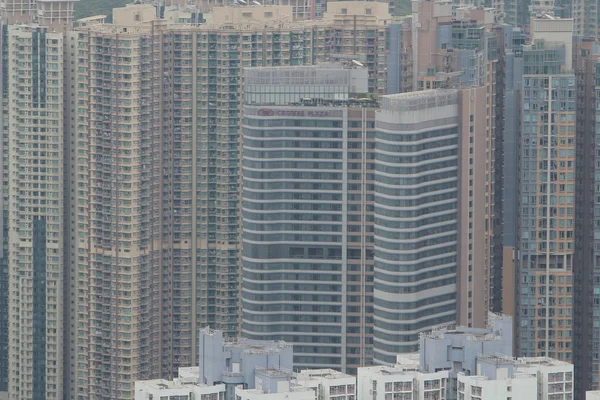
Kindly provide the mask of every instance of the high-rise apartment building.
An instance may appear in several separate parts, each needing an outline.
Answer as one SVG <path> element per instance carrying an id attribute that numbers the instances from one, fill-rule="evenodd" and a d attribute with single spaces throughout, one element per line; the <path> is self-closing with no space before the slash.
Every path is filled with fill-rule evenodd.
<path id="1" fill-rule="evenodd" d="M 0 7 L 0 17 L 4 23 L 14 24 L 15 23 L 32 23 L 59 31 L 64 31 L 70 27 L 73 21 L 74 5 L 80 0 L 9 0 L 2 3 L 2 7 Z"/>
<path id="2" fill-rule="evenodd" d="M 67 59 L 71 66 L 67 74 L 71 105 L 68 109 L 66 151 L 70 160 L 67 166 L 65 203 L 69 210 L 66 266 L 69 270 L 68 313 L 72 320 L 69 328 L 68 389 L 70 398 L 131 398 L 135 378 L 166 374 L 158 360 L 167 365 L 178 355 L 176 346 L 166 336 L 186 322 L 172 319 L 178 291 L 174 277 L 176 267 L 170 262 L 172 255 L 171 238 L 172 198 L 162 196 L 164 187 L 173 182 L 173 163 L 164 165 L 162 160 L 172 158 L 173 112 L 172 76 L 166 74 L 171 64 L 165 65 L 160 55 L 171 55 L 172 44 L 161 35 L 160 24 L 149 29 L 117 26 L 101 25 L 68 33 Z M 134 15 L 142 23 L 155 16 L 154 7 L 140 6 Z M 122 18 L 117 11 L 115 20 Z"/>
<path id="3" fill-rule="evenodd" d="M 573 278 L 573 362 L 575 366 L 575 395 L 577 399 L 583 398 L 586 390 L 598 390 L 600 386 L 600 329 L 597 320 L 600 309 L 600 274 L 598 270 L 600 263 L 600 247 L 598 239 L 600 235 L 600 211 L 596 211 L 600 202 L 600 142 L 599 138 L 600 130 L 598 122 L 600 103 L 600 64 L 597 56 L 594 52 L 595 40 L 578 38 L 574 44 L 574 68 L 576 75 L 577 95 L 576 138 L 575 225 L 575 244 Z"/>
<path id="4" fill-rule="evenodd" d="M 2 149 L 2 172 L 0 175 L 0 183 L 2 183 L 2 253 L 0 259 L 0 300 L 0 392 L 8 393 L 8 348 L 9 340 L 8 336 L 9 328 L 9 319 L 8 315 L 9 301 L 8 294 L 9 290 L 8 253 L 8 185 L 4 184 L 8 181 L 8 122 L 6 117 L 8 112 L 8 56 L 8 26 L 2 23 L 0 31 L 0 43 L 2 54 L 0 66 L 0 91 L 2 98 L 2 124 L 0 124 Z"/>
<path id="5" fill-rule="evenodd" d="M 387 87 L 386 94 L 391 94 L 409 92 L 413 90 L 413 71 L 412 32 L 410 19 L 402 21 L 396 21 L 388 25 L 387 38 L 389 45 L 387 56 L 387 75 L 386 79 Z"/>
<path id="6" fill-rule="evenodd" d="M 157 18 L 154 6 L 135 4 L 115 10 L 112 25 L 94 17 L 81 22 L 78 28 L 67 30 L 72 2 L 64 2 L 64 7 L 46 1 L 43 6 L 27 2 L 30 12 L 18 12 L 9 22 L 45 24 L 48 28 L 9 27 L 2 30 L 3 150 L 5 157 L 3 183 L 6 223 L 4 266 L 0 268 L 0 283 L 10 292 L 0 303 L 0 346 L 11 344 L 6 359 L 0 354 L 0 385 L 8 380 L 7 371 L 13 371 L 8 389 L 13 398 L 23 398 L 30 391 L 52 397 L 111 399 L 131 398 L 134 380 L 157 376 L 172 377 L 179 366 L 197 363 L 198 325 L 222 329 L 227 337 L 237 337 L 240 322 L 239 286 L 240 132 L 242 67 L 306 65 L 328 58 L 360 59 L 368 73 L 366 92 L 386 92 L 386 24 L 391 18 L 384 3 L 335 3 L 320 21 L 294 22 L 291 6 L 215 8 L 208 24 L 180 24 Z M 357 366 L 368 362 L 369 329 L 360 322 L 369 318 L 361 300 L 369 286 L 353 275 L 352 296 L 347 325 L 356 331 L 349 362 Z M 352 114 L 354 119 L 366 122 L 366 116 Z M 361 264 L 368 253 L 359 248 Z M 22 372 L 12 368 L 18 361 Z M 15 290 L 18 276 L 20 296 Z"/>
<path id="7" fill-rule="evenodd" d="M 3 29 L 3 69 L 6 73 L 3 82 L 3 102 L 6 107 L 3 112 L 6 122 L 3 126 L 3 141 L 7 146 L 3 186 L 7 205 L 9 230 L 7 240 L 7 250 L 4 254 L 8 267 L 8 389 L 11 400 L 26 399 L 63 399 L 63 288 L 64 282 L 63 259 L 64 234 L 63 215 L 63 85 L 63 38 L 61 34 L 48 32 L 45 28 L 14 27 Z"/>
<path id="8" fill-rule="evenodd" d="M 497 28 L 498 46 L 497 90 L 496 97 L 497 102 L 496 113 L 496 140 L 495 144 L 496 162 L 496 219 L 501 221 L 501 242 L 495 244 L 495 263 L 501 270 L 501 276 L 494 275 L 498 280 L 494 286 L 501 289 L 500 308 L 504 314 L 515 316 L 515 300 L 516 286 L 518 281 L 516 268 L 517 248 L 519 188 L 518 180 L 519 168 L 518 168 L 520 136 L 521 95 L 523 68 L 523 60 L 521 50 L 525 37 L 519 28 L 504 25 Z"/>
<path id="9" fill-rule="evenodd" d="M 492 137 L 488 122 L 488 103 L 485 86 L 475 88 L 430 90 L 381 97 L 381 111 L 376 114 L 375 183 L 375 258 L 374 281 L 374 361 L 380 363 L 393 363 L 397 354 L 418 351 L 419 332 L 456 322 L 469 326 L 484 326 L 490 298 L 493 231 L 493 157 L 491 149 Z"/>
<path id="10" fill-rule="evenodd" d="M 523 49 L 524 64 L 522 94 L 520 153 L 519 221 L 517 257 L 518 273 L 516 314 L 518 322 L 517 331 L 517 353 L 522 356 L 545 356 L 571 361 L 572 297 L 572 280 L 574 241 L 575 173 L 576 83 L 572 68 L 570 37 L 550 36 L 546 25 L 556 26 L 555 32 L 567 32 L 572 20 L 547 19 L 538 23 L 534 20 L 532 27 L 541 26 L 544 31 L 544 36 L 538 36 L 534 28 L 532 44 Z"/>
<path id="11" fill-rule="evenodd" d="M 532 0 L 500 0 L 498 1 L 494 0 L 496 8 L 502 12 L 502 21 L 505 23 L 514 27 L 524 28 L 529 25 L 529 7 Z"/>
<path id="12" fill-rule="evenodd" d="M 237 336 L 240 323 L 239 286 L 239 165 L 242 67 L 305 65 L 331 56 L 361 59 L 369 73 L 366 91 L 385 92 L 385 24 L 390 15 L 367 2 L 354 9 L 339 2 L 339 15 L 333 11 L 320 21 L 293 22 L 290 6 L 215 8 L 208 24 L 174 24 L 156 17 L 156 10 L 148 5 L 131 5 L 114 11 L 112 25 L 91 18 L 66 34 L 66 122 L 65 205 L 70 211 L 65 217 L 67 228 L 65 266 L 68 271 L 65 298 L 67 370 L 64 382 L 70 398 L 130 398 L 135 378 L 173 377 L 178 367 L 197 363 L 197 327 L 208 325 L 222 330 L 228 338 Z"/>
<path id="13" fill-rule="evenodd" d="M 594 0 L 572 0 L 572 17 L 574 20 L 574 33 L 579 36 L 590 37 L 596 39 L 600 38 L 600 4 Z"/>
<path id="14" fill-rule="evenodd" d="M 371 362 L 372 331 L 373 217 L 373 163 L 375 102 L 367 96 L 368 70 L 344 68 L 338 65 L 320 64 L 312 67 L 267 68 L 245 69 L 243 139 L 243 219 L 242 336 L 255 339 L 284 340 L 294 345 L 294 368 L 327 367 L 350 371 Z"/>

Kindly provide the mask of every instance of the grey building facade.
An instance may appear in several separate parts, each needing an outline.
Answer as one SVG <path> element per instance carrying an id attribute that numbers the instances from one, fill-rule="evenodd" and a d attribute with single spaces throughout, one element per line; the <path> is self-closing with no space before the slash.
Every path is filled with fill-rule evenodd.
<path id="1" fill-rule="evenodd" d="M 254 339 L 284 340 L 294 345 L 294 367 L 299 368 L 333 368 L 348 372 L 371 362 L 372 330 L 373 212 L 372 156 L 374 145 L 374 103 L 366 94 L 350 96 L 367 91 L 365 70 L 344 68 L 326 64 L 313 67 L 245 69 L 243 137 L 243 218 L 242 335 Z"/>
<path id="2" fill-rule="evenodd" d="M 436 327 L 457 323 L 469 327 L 484 328 L 487 320 L 492 291 L 494 185 L 493 180 L 493 133 L 488 118 L 492 111 L 486 86 L 455 89 L 438 89 L 380 97 L 381 108 L 376 117 L 375 182 L 374 344 L 374 362 L 384 364 L 394 364 L 397 354 L 417 351 L 420 333 Z"/>
<path id="3" fill-rule="evenodd" d="M 382 109 L 377 117 L 375 175 L 376 204 L 375 209 L 375 325 L 374 329 L 375 361 L 381 363 L 394 363 L 396 354 L 418 351 L 419 333 L 436 326 L 443 326 L 457 321 L 457 267 L 458 193 L 458 90 L 444 90 L 409 93 L 397 96 L 387 96 L 382 99 Z"/>

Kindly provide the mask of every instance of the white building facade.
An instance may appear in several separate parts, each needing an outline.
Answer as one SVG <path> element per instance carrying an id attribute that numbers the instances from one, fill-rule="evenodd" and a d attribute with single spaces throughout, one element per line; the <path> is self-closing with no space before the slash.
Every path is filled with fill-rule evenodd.
<path id="1" fill-rule="evenodd" d="M 177 379 L 173 381 L 169 381 L 161 379 L 155 380 L 141 381 L 135 382 L 135 395 L 134 400 L 150 400 L 154 399 L 167 400 L 224 400 L 225 396 L 225 384 L 207 386 L 209 385 L 201 385 L 194 382 L 184 381 Z"/>

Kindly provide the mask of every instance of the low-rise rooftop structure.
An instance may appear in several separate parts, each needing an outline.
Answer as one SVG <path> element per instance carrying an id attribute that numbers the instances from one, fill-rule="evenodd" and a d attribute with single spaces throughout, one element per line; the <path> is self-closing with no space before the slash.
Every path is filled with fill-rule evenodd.
<path id="1" fill-rule="evenodd" d="M 172 381 L 161 379 L 155 379 L 157 380 L 139 381 L 135 382 L 135 400 L 168 399 L 176 398 L 179 400 L 191 400 L 195 399 L 216 400 L 225 400 L 225 385 L 223 384 L 209 386 L 187 381 L 176 379 Z"/>

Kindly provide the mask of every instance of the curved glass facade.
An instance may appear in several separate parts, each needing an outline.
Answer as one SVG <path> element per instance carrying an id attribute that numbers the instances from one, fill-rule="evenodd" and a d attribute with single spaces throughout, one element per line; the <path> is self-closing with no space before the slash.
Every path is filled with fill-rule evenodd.
<path id="1" fill-rule="evenodd" d="M 455 92 L 446 99 L 437 99 L 431 104 L 424 102 L 414 110 L 409 109 L 414 98 L 408 97 L 401 101 L 384 102 L 382 111 L 377 117 L 375 159 L 375 217 L 374 304 L 374 357 L 377 363 L 395 363 L 397 354 L 418 351 L 419 333 L 436 326 L 455 322 L 457 317 L 457 242 L 458 220 L 458 161 L 459 141 L 456 96 Z M 426 99 L 428 95 L 421 95 L 421 100 Z"/>

